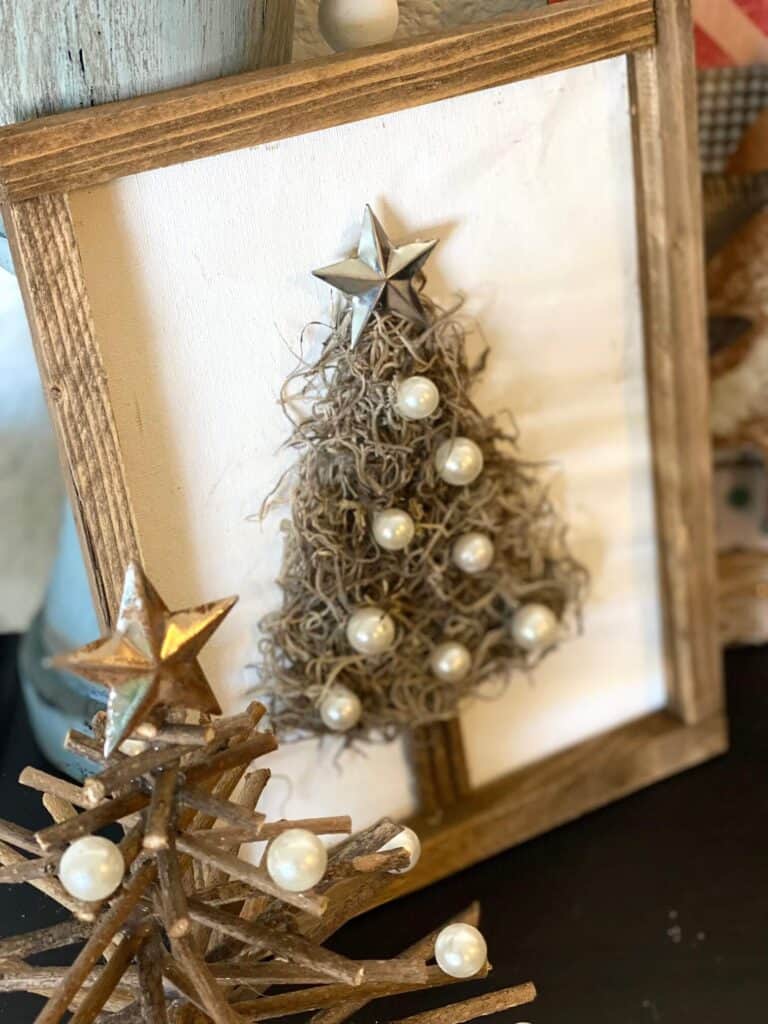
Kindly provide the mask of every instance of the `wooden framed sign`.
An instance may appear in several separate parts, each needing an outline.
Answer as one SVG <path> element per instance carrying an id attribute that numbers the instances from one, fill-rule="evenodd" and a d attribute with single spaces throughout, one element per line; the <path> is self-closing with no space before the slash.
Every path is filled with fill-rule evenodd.
<path id="1" fill-rule="evenodd" d="M 266 70 L 14 126 L 0 131 L 0 184 L 5 215 L 101 615 L 116 608 L 125 564 L 138 555 L 166 600 L 176 608 L 238 592 L 242 600 L 210 646 L 206 667 L 224 705 L 244 697 L 260 618 L 279 603 L 280 512 L 258 523 L 254 514 L 293 456 L 280 447 L 289 432 L 277 404 L 281 385 L 296 364 L 296 338 L 328 310 L 330 289 L 310 271 L 349 255 L 366 202 L 374 206 L 393 237 L 440 239 L 427 271 L 431 296 L 446 305 L 459 290 L 490 349 L 489 363 L 472 399 L 484 413 L 515 412 L 523 456 L 553 463 L 553 497 L 569 527 L 571 548 L 592 576 L 582 632 L 493 700 L 473 700 L 451 722 L 429 726 L 417 739 L 348 748 L 329 738 L 285 745 L 272 764 L 293 782 L 272 788 L 285 816 L 353 810 L 356 828 L 384 814 L 413 819 L 427 850 L 420 866 L 402 879 L 403 890 L 425 883 L 721 752 L 727 746 L 716 632 L 699 199 L 690 31 L 686 4 L 673 0 L 569 0 L 526 15 L 290 67 Z M 318 786 L 337 790 L 339 805 L 317 807 Z"/>

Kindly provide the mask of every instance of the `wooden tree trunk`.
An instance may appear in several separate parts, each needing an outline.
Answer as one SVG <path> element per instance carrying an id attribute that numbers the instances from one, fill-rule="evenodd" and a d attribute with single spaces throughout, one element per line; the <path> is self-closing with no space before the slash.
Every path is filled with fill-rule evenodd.
<path id="1" fill-rule="evenodd" d="M 290 61 L 295 0 L 79 0 L 0 0 L 0 123 L 6 124 L 76 107 L 92 105 L 231 74 L 251 68 Z"/>

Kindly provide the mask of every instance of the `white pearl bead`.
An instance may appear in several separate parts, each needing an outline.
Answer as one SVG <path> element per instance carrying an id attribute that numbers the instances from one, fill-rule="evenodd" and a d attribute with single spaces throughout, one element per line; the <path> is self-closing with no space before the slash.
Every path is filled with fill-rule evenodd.
<path id="1" fill-rule="evenodd" d="M 338 51 L 386 42 L 393 38 L 398 27 L 399 11 L 397 0 L 321 0 L 319 11 L 319 23 L 321 32 L 326 41 L 334 50 Z"/>
<path id="2" fill-rule="evenodd" d="M 471 668 L 472 660 L 470 652 L 463 644 L 456 642 L 446 642 L 436 647 L 430 657 L 430 666 L 433 673 L 439 678 L 448 682 L 459 682 L 466 677 Z"/>
<path id="3" fill-rule="evenodd" d="M 444 928 L 438 935 L 435 946 L 435 957 L 438 965 L 443 972 L 454 978 L 469 978 L 478 974 L 487 963 L 487 945 L 481 932 L 473 926 L 463 923 L 455 923 Z"/>
<path id="4" fill-rule="evenodd" d="M 360 720 L 362 713 L 362 706 L 359 697 L 350 689 L 341 685 L 335 685 L 324 698 L 320 705 L 321 718 L 327 729 L 336 732 L 345 732 L 355 727 Z"/>
<path id="5" fill-rule="evenodd" d="M 387 651 L 393 645 L 395 638 L 395 624 L 391 617 L 381 609 L 376 607 L 365 607 L 358 610 L 351 616 L 346 629 L 347 638 L 353 649 L 360 653 L 370 655 L 378 655 Z"/>
<path id="6" fill-rule="evenodd" d="M 480 532 L 470 532 L 458 538 L 453 547 L 452 558 L 455 565 L 464 572 L 468 574 L 474 574 L 484 571 L 489 568 L 493 561 L 495 553 L 494 544 L 490 537 Z"/>
<path id="7" fill-rule="evenodd" d="M 410 420 L 421 420 L 433 414 L 439 406 L 440 398 L 438 389 L 430 379 L 422 376 L 412 376 L 401 383 L 397 392 L 396 408 L 403 417 Z"/>
<path id="8" fill-rule="evenodd" d="M 397 849 L 404 849 L 410 854 L 410 861 L 408 866 L 400 869 L 392 869 L 390 873 L 400 874 L 408 872 L 417 864 L 420 859 L 422 850 L 420 839 L 415 831 L 408 827 L 403 827 L 402 831 L 381 847 L 381 852 Z"/>
<path id="9" fill-rule="evenodd" d="M 125 872 L 125 865 L 122 853 L 118 846 L 106 838 L 99 836 L 87 836 L 77 840 L 64 852 L 59 865 L 59 877 L 62 884 L 69 894 L 80 900 L 92 902 L 107 898 L 121 885 Z"/>
<path id="10" fill-rule="evenodd" d="M 439 475 L 445 482 L 454 486 L 464 486 L 470 484 L 476 480 L 482 472 L 484 463 L 482 451 L 471 439 L 464 437 L 459 437 L 442 443 L 437 450 L 435 461 Z"/>
<path id="11" fill-rule="evenodd" d="M 398 551 L 407 547 L 413 539 L 415 532 L 415 525 L 413 519 L 407 512 L 394 508 L 390 508 L 377 513 L 374 518 L 373 529 L 374 538 L 379 546 L 389 551 Z"/>
<path id="12" fill-rule="evenodd" d="M 279 887 L 290 892 L 304 892 L 314 887 L 323 878 L 327 865 L 327 851 L 321 840 L 314 834 L 304 829 L 288 829 L 276 837 L 269 846 L 266 863 L 268 874 Z"/>
<path id="13" fill-rule="evenodd" d="M 517 645 L 527 651 L 537 651 L 552 645 L 556 640 L 559 629 L 558 619 L 548 606 L 537 603 L 532 603 L 520 607 L 515 614 L 512 625 L 512 635 Z"/>

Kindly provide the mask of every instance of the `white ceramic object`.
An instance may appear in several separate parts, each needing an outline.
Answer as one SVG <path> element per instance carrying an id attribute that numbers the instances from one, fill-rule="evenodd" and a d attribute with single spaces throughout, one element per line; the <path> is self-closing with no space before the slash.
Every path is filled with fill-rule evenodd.
<path id="1" fill-rule="evenodd" d="M 397 30 L 399 19 L 399 8 L 397 0 L 321 0 L 319 11 L 319 28 L 326 42 L 337 52 L 387 42 L 393 38 Z"/>

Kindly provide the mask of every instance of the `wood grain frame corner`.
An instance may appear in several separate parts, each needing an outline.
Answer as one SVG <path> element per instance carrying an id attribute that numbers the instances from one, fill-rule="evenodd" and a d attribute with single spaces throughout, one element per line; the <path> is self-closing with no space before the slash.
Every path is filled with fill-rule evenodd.
<path id="1" fill-rule="evenodd" d="M 122 176 L 374 116 L 626 53 L 630 71 L 649 393 L 660 543 L 666 663 L 670 689 L 670 707 L 471 792 L 457 723 L 441 724 L 421 734 L 414 762 L 423 804 L 417 824 L 429 853 L 421 868 L 402 879 L 405 892 L 721 752 L 727 744 L 716 624 L 710 454 L 708 438 L 703 281 L 693 71 L 689 15 L 684 0 L 567 0 L 559 5 L 487 24 L 294 66 L 280 67 L 0 129 L 0 195 L 52 416 L 56 426 L 99 611 L 105 623 L 119 598 L 123 566 L 140 551 L 105 375 L 94 330 L 67 193 Z"/>

